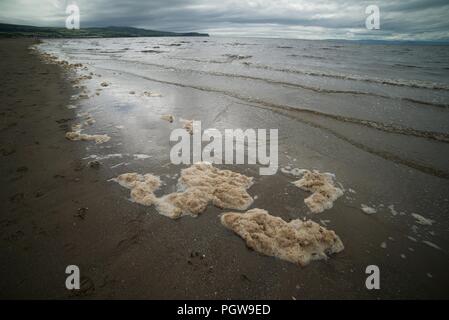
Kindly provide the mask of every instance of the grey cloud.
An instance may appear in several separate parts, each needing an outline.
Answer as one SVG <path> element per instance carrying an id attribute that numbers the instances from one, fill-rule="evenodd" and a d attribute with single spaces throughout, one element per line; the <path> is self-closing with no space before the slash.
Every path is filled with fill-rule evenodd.
<path id="1" fill-rule="evenodd" d="M 63 26 L 65 22 L 64 6 L 68 3 L 75 2 L 80 6 L 82 26 L 132 26 L 171 31 L 200 31 L 225 35 L 266 36 L 321 38 L 359 38 L 439 40 L 449 40 L 449 2 L 445 0 L 319 0 L 149 0 L 94 0 L 40 0 L 38 7 L 35 0 L 1 0 L 0 5 L 0 21 L 5 22 Z M 381 14 L 381 30 L 365 30 L 365 8 L 371 4 L 379 5 Z"/>

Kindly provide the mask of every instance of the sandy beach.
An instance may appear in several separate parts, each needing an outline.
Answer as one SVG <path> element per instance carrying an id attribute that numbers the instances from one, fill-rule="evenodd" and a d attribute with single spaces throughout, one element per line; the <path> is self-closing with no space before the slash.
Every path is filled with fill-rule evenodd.
<path id="1" fill-rule="evenodd" d="M 346 120 L 364 112 L 356 111 L 330 111 L 324 109 L 332 104 L 332 93 L 322 98 L 319 109 L 314 111 L 280 107 L 296 100 L 296 89 L 280 81 L 265 82 L 245 76 L 245 84 L 222 80 L 222 70 L 212 70 L 215 65 L 200 62 L 203 77 L 186 73 L 158 60 L 151 65 L 136 67 L 135 61 L 121 61 L 114 65 L 79 53 L 78 69 L 63 68 L 42 58 L 32 40 L 2 39 L 0 43 L 1 100 L 0 155 L 1 176 L 0 259 L 0 298 L 15 298 L 210 299 L 304 299 L 449 298 L 448 180 L 446 128 L 441 114 L 446 107 L 432 106 L 429 118 L 435 119 L 435 131 L 431 130 L 431 120 L 416 123 L 413 117 L 401 119 L 402 127 L 415 129 L 401 132 L 393 123 L 378 129 L 382 118 L 370 109 L 367 122 Z M 255 199 L 250 208 L 261 208 L 288 222 L 294 219 L 310 219 L 336 232 L 344 244 L 345 249 L 326 260 L 312 262 L 304 267 L 250 250 L 241 238 L 220 224 L 220 214 L 234 210 L 222 210 L 210 204 L 198 217 L 187 216 L 174 220 L 160 214 L 154 206 L 146 206 L 130 201 L 130 192 L 111 180 L 120 174 L 131 172 L 160 176 L 163 183 L 156 195 L 160 196 L 176 190 L 176 181 L 185 166 L 172 165 L 169 158 L 171 130 L 181 126 L 181 118 L 201 120 L 205 128 L 279 128 L 279 171 L 273 176 L 260 176 L 256 165 L 224 165 L 217 167 L 255 178 L 247 192 Z M 303 200 L 311 195 L 292 184 L 298 178 L 290 172 L 292 168 L 311 169 L 334 173 L 345 194 L 334 202 L 331 209 L 313 215 Z M 71 141 L 65 137 L 81 121 L 89 120 L 94 119 L 85 131 L 89 134 L 107 135 L 111 139 L 98 145 L 93 141 Z M 65 267 L 72 264 L 80 266 L 83 287 L 74 294 L 65 288 Z M 365 287 L 365 267 L 372 264 L 381 266 L 382 290 L 368 291 Z M 408 104 L 400 99 L 390 117 L 400 119 L 400 109 Z M 167 47 L 180 39 L 162 39 Z M 363 211 L 363 205 L 375 208 L 375 213 Z M 175 115 L 175 121 L 167 121 L 164 115 Z M 286 91 L 276 96 L 276 86 Z M 420 217 L 434 221 L 427 226 Z M 421 106 L 412 105 L 418 116 Z M 49 52 L 60 44 L 50 43 Z M 444 96 L 434 104 L 445 104 Z"/>

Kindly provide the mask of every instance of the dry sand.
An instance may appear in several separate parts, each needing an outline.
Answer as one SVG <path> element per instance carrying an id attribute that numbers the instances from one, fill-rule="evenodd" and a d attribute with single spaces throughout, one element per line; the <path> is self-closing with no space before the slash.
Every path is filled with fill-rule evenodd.
<path id="1" fill-rule="evenodd" d="M 84 167 L 79 161 L 81 145 L 67 142 L 65 134 L 76 119 L 74 111 L 67 108 L 70 104 L 70 96 L 76 93 L 64 75 L 72 69 L 66 64 L 45 63 L 28 48 L 35 41 L 24 39 L 0 39 L 0 64 L 1 82 L 0 91 L 2 120 L 9 125 L 1 128 L 0 143 L 1 184 L 9 187 L 1 188 L 0 247 L 0 298 L 67 298 L 72 295 L 64 289 L 64 271 L 70 261 L 84 267 L 92 255 L 92 251 L 88 247 L 100 240 L 81 223 L 81 217 L 86 215 L 84 208 L 89 208 L 87 215 L 91 214 L 91 210 L 100 209 L 93 195 L 108 190 L 95 182 L 98 172 Z M 85 268 L 83 291 L 79 295 L 86 296 L 92 294 L 92 277 Z M 92 220 L 92 225 L 99 231 L 106 222 Z"/>

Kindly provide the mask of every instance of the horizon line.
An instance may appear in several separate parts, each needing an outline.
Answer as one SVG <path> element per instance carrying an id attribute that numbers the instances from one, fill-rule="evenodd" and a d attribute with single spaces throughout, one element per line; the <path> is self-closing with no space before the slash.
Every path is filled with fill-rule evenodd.
<path id="1" fill-rule="evenodd" d="M 211 37 L 223 37 L 246 38 L 275 39 L 293 40 L 312 41 L 337 41 L 360 42 L 370 42 L 409 43 L 427 43 L 449 45 L 449 39 L 441 39 L 437 40 L 431 39 L 427 40 L 405 39 L 379 39 L 361 38 L 357 39 L 341 38 L 316 38 L 316 39 L 296 37 L 290 37 L 267 35 L 237 35 L 232 33 L 226 34 L 217 34 L 206 31 L 169 31 L 144 27 L 138 27 L 126 25 L 113 25 L 99 26 L 88 25 L 77 30 L 96 28 L 131 28 L 150 31 L 185 34 L 190 33 L 202 33 L 207 34 Z M 60 27 L 56 26 L 38 26 L 30 24 L 22 24 L 6 23 L 0 21 L 1 24 L 16 26 L 39 28 L 54 28 L 67 29 L 63 26 Z M 70 31 L 75 31 L 78 29 L 73 29 Z"/>

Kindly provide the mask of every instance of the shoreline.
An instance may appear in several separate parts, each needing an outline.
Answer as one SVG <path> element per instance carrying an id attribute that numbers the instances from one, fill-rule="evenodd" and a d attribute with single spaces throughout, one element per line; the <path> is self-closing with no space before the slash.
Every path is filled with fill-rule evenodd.
<path id="1" fill-rule="evenodd" d="M 3 235 L 0 246 L 0 255 L 6 263 L 0 267 L 0 295 L 4 298 L 90 298 L 209 299 L 269 299 L 318 298 L 347 299 L 422 297 L 422 283 L 429 297 L 447 296 L 443 286 L 435 287 L 421 278 L 416 284 L 406 282 L 407 274 L 396 280 L 393 276 L 397 272 L 396 261 L 388 265 L 388 291 L 374 292 L 362 291 L 365 278 L 363 266 L 372 263 L 373 257 L 384 264 L 390 261 L 379 248 L 372 247 L 392 235 L 400 237 L 408 231 L 395 230 L 378 216 L 366 216 L 355 203 L 341 199 L 330 212 L 307 216 L 316 221 L 332 219 L 331 229 L 339 234 L 347 249 L 327 262 L 315 262 L 305 268 L 271 257 L 264 256 L 247 248 L 242 240 L 220 224 L 220 214 L 229 211 L 212 207 L 196 218 L 187 217 L 173 221 L 156 213 L 154 207 L 145 207 L 128 200 L 129 193 L 119 186 L 107 181 L 118 175 L 104 164 L 95 169 L 88 165 L 89 152 L 123 152 L 119 146 L 125 134 L 113 133 L 102 150 L 92 142 L 71 142 L 65 136 L 78 121 L 75 109 L 68 109 L 70 98 L 76 92 L 65 72 L 59 65 L 42 63 L 37 56 L 28 56 L 28 40 L 0 40 L 4 60 L 2 67 L 6 85 L 2 89 L 6 120 L 2 129 L 2 179 L 7 188 L 2 189 L 3 210 L 0 226 Z M 261 208 L 288 221 L 306 213 L 302 197 L 311 195 L 294 188 L 287 174 L 279 172 L 276 176 L 257 177 L 257 182 L 248 192 L 258 197 L 254 208 Z M 147 162 L 134 163 L 123 170 L 160 175 L 179 173 L 179 167 L 162 168 L 155 156 Z M 70 264 L 79 265 L 82 278 L 82 290 L 75 295 L 65 290 L 65 267 Z M 165 137 L 171 127 L 157 115 L 154 110 L 145 124 L 159 137 Z M 245 108 L 248 118 L 272 119 L 269 110 Z M 291 155 L 300 155 L 312 163 L 317 162 L 301 144 Z M 371 195 L 368 184 L 360 184 L 358 202 Z M 344 187 L 351 188 L 356 179 L 363 179 L 364 175 L 343 177 Z M 429 256 L 440 262 L 439 269 L 447 265 L 446 257 L 432 251 Z M 99 113 L 98 122 L 92 133 L 103 133 L 102 113 Z M 155 88 L 176 94 L 178 89 L 161 84 Z M 256 171 L 243 165 L 236 171 L 248 170 L 254 176 Z M 396 293 L 394 284 L 410 290 Z M 169 112 L 164 100 L 159 112 Z M 187 108 L 177 111 L 176 116 L 193 110 Z M 229 112 L 230 122 L 238 112 Z M 318 165 L 334 170 L 324 162 Z M 391 251 L 399 256 L 401 248 Z M 105 80 L 94 78 L 96 85 Z M 374 226 L 381 227 L 377 232 L 371 231 Z M 165 151 L 166 141 L 159 150 Z M 285 118 L 279 118 L 280 123 L 285 124 Z M 164 192 L 169 191 L 170 186 L 164 186 Z M 311 167 L 301 162 L 300 167 Z M 357 225 L 358 234 L 352 230 Z"/>

